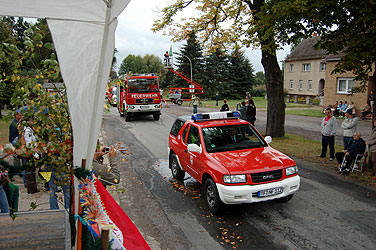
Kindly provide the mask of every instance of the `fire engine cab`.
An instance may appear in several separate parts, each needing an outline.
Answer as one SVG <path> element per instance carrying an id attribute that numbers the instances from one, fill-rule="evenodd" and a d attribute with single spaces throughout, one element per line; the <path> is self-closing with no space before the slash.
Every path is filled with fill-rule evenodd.
<path id="1" fill-rule="evenodd" d="M 275 199 L 286 202 L 290 200 L 300 187 L 300 180 L 296 163 L 289 157 L 269 146 L 272 140 L 270 136 L 263 137 L 249 122 L 240 119 L 240 113 L 235 111 L 218 112 L 178 117 L 172 126 L 169 136 L 169 166 L 175 179 L 183 180 L 186 172 L 203 185 L 203 191 L 205 202 L 212 213 L 218 213 L 225 204 L 253 203 Z"/>
<path id="2" fill-rule="evenodd" d="M 125 116 L 125 121 L 130 121 L 134 116 L 138 114 L 149 115 L 153 115 L 154 120 L 159 120 L 161 112 L 162 105 L 161 104 L 161 95 L 160 93 L 158 77 L 153 75 L 139 75 L 135 76 L 127 76 L 121 79 L 120 85 L 117 89 L 119 98 L 117 105 L 120 116 Z"/>

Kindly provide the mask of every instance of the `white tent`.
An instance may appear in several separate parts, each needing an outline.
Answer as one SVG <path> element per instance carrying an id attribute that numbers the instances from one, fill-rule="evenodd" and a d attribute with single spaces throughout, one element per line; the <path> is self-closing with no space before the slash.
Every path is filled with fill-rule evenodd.
<path id="1" fill-rule="evenodd" d="M 101 122 L 105 97 L 105 90 L 112 62 L 115 39 L 114 35 L 117 24 L 117 18 L 131 0 L 0 0 L 0 16 L 12 16 L 36 18 L 46 18 L 52 35 L 57 54 L 62 75 L 67 88 L 68 102 L 72 122 L 74 142 L 73 158 L 75 166 L 81 166 L 81 159 L 87 159 L 86 166 L 91 166 Z"/>

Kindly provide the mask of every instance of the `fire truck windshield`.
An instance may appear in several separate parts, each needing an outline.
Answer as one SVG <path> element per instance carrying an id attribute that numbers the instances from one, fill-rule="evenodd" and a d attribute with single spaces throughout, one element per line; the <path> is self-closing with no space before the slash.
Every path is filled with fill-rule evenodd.
<path id="1" fill-rule="evenodd" d="M 159 92 L 158 83 L 157 84 L 157 79 L 145 79 L 140 78 L 136 79 L 128 79 L 128 91 L 131 93 L 150 92 Z"/>

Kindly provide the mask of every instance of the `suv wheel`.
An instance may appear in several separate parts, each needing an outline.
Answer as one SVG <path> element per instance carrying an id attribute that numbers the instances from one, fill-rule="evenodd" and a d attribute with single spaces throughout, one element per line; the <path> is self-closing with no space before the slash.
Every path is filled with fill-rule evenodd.
<path id="1" fill-rule="evenodd" d="M 204 198 L 207 205 L 211 213 L 216 214 L 220 212 L 223 206 L 223 204 L 221 200 L 220 199 L 216 185 L 214 181 L 210 178 L 209 178 L 205 181 L 204 188 Z"/>
<path id="2" fill-rule="evenodd" d="M 181 181 L 183 180 L 186 172 L 181 169 L 176 156 L 175 154 L 172 154 L 170 158 L 170 166 L 173 178 L 174 178 Z"/>
<path id="3" fill-rule="evenodd" d="M 176 101 L 176 104 L 180 106 L 181 104 L 182 106 L 183 101 L 180 99 Z"/>

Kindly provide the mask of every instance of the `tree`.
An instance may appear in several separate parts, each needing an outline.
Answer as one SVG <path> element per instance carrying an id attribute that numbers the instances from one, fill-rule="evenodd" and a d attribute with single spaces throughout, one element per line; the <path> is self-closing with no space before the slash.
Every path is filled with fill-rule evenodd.
<path id="1" fill-rule="evenodd" d="M 161 77 L 165 75 L 166 74 L 166 70 L 164 65 L 162 61 L 159 57 L 152 54 L 147 54 L 143 57 L 143 61 L 145 68 L 145 72 L 142 73 L 150 73 L 159 74 Z"/>
<path id="2" fill-rule="evenodd" d="M 228 57 L 220 48 L 217 48 L 215 52 L 213 52 L 206 57 L 204 69 L 205 74 L 204 83 L 203 85 L 205 89 L 206 95 L 210 97 L 210 98 L 214 98 L 218 92 L 222 96 L 226 97 L 230 95 L 233 90 L 233 83 L 230 79 L 230 65 Z"/>
<path id="3" fill-rule="evenodd" d="M 265 77 L 263 72 L 262 71 L 258 71 L 260 72 L 257 72 L 254 78 L 254 86 L 264 86 L 265 84 Z"/>
<path id="4" fill-rule="evenodd" d="M 237 48 L 231 53 L 229 58 L 230 62 L 230 68 L 229 77 L 228 81 L 231 82 L 231 89 L 229 97 L 232 98 L 244 98 L 246 92 L 251 92 L 252 87 L 254 83 L 254 78 L 253 71 L 254 71 L 250 62 L 244 55 L 244 52 Z"/>
<path id="5" fill-rule="evenodd" d="M 144 73 L 145 71 L 144 65 L 143 62 L 143 58 L 139 55 L 137 56 L 130 54 L 125 58 L 124 58 L 120 66 L 119 71 L 119 75 L 121 75 L 131 73 Z"/>
<path id="6" fill-rule="evenodd" d="M 279 47 L 275 40 L 274 23 L 268 22 L 267 15 L 270 11 L 267 7 L 265 0 L 233 0 L 229 1 L 223 0 L 210 1 L 190 0 L 177 0 L 171 5 L 163 9 L 163 15 L 161 20 L 156 20 L 153 26 L 153 30 L 158 31 L 170 27 L 169 35 L 173 35 L 175 40 L 183 40 L 189 32 L 194 31 L 198 34 L 206 47 L 214 51 L 218 48 L 235 44 L 240 45 L 248 46 L 252 45 L 260 47 L 262 52 L 262 63 L 265 72 L 268 100 L 266 134 L 276 137 L 284 136 L 284 124 L 285 116 L 284 103 L 283 82 L 281 72 L 276 55 L 276 51 Z M 192 17 L 188 20 L 184 19 L 179 22 L 174 22 L 174 18 L 178 12 L 182 11 L 194 3 L 198 17 Z"/>
<path id="7" fill-rule="evenodd" d="M 0 22 L 0 85 L 0 118 L 2 118 L 1 108 L 3 104 L 9 105 L 12 94 L 15 86 L 14 81 L 15 83 L 16 78 L 7 78 L 7 76 L 12 74 L 17 71 L 21 63 L 20 56 L 20 52 L 17 46 L 17 41 L 13 34 L 13 28 L 10 22 L 4 17 Z"/>
<path id="8" fill-rule="evenodd" d="M 203 76 L 202 71 L 204 62 L 203 55 L 203 50 L 200 43 L 197 39 L 195 32 L 190 32 L 187 37 L 186 44 L 181 47 L 178 54 L 177 53 L 176 62 L 178 65 L 178 71 L 182 72 L 185 76 L 191 77 L 191 63 L 192 65 L 192 77 L 196 82 L 201 83 L 203 82 Z M 182 86 L 186 87 L 188 82 L 179 77 L 175 79 L 175 84 L 178 86 Z"/>

